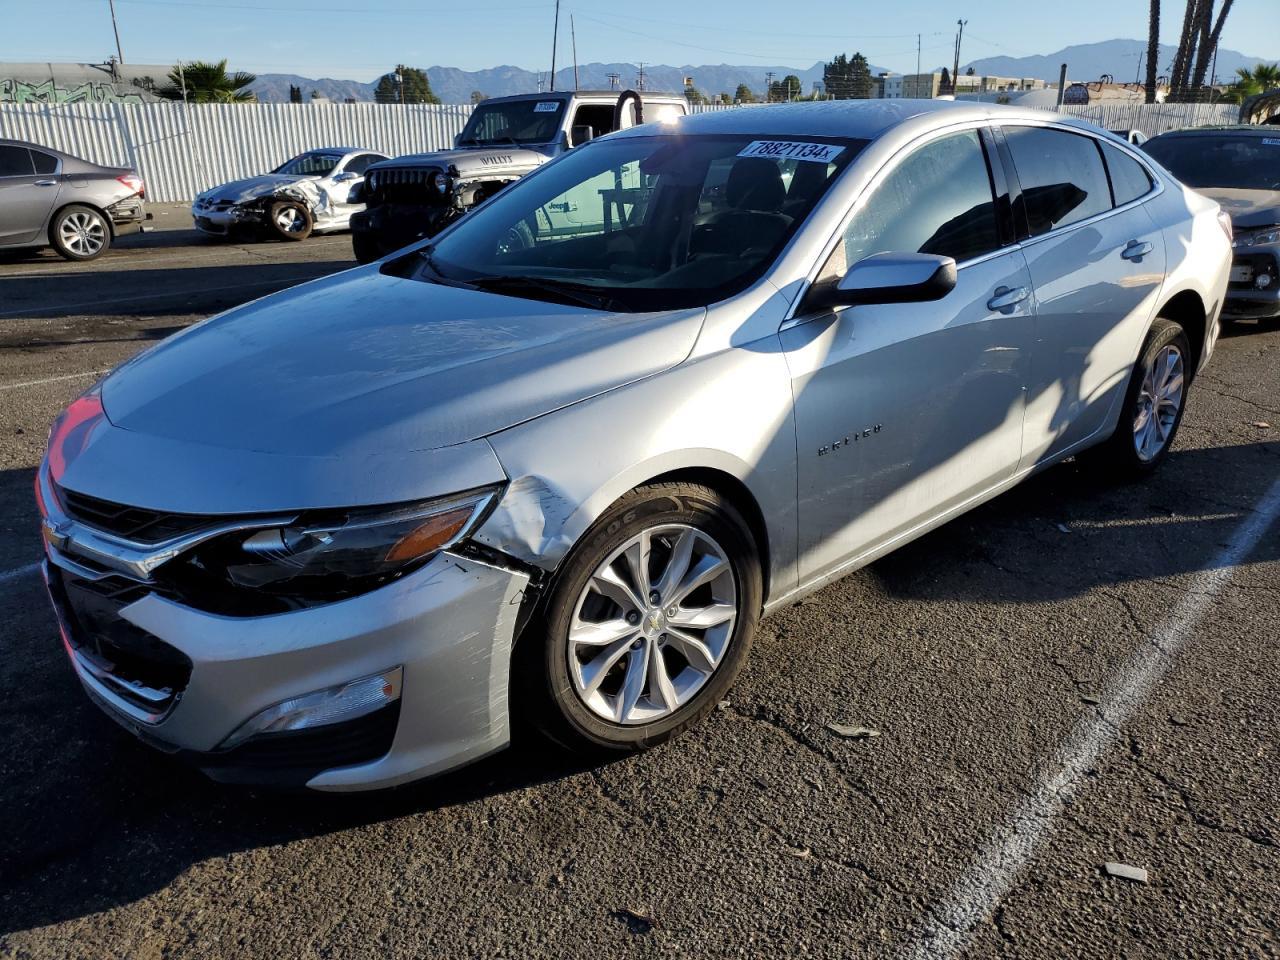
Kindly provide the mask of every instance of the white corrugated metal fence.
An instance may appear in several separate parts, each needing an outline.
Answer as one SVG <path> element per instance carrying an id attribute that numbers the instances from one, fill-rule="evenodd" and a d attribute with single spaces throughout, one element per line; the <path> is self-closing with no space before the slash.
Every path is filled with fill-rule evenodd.
<path id="1" fill-rule="evenodd" d="M 145 179 L 149 199 L 160 202 L 189 200 L 209 186 L 266 172 L 302 151 L 319 147 L 347 145 L 375 150 L 391 156 L 448 148 L 471 112 L 471 105 L 327 104 L 218 104 L 146 103 L 0 104 L 0 137 L 33 141 L 98 163 L 135 167 Z M 1084 118 L 1112 130 L 1138 129 L 1149 136 L 1181 127 L 1234 122 L 1238 107 L 1225 104 L 1109 104 L 1063 108 L 1062 112 Z"/>

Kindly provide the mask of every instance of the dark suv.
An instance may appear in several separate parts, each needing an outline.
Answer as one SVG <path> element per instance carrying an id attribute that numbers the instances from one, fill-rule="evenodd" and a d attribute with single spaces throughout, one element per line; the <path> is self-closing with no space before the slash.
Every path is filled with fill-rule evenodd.
<path id="1" fill-rule="evenodd" d="M 149 217 L 144 208 L 144 182 L 134 170 L 126 167 L 104 167 L 36 144 L 0 139 L 0 249 L 52 247 L 67 260 L 92 260 L 106 251 L 116 235 L 139 227 Z"/>

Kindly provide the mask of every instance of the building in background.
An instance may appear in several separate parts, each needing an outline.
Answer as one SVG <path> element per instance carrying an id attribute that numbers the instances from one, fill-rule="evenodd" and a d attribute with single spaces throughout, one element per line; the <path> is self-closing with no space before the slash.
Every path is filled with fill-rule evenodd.
<path id="1" fill-rule="evenodd" d="M 168 84 L 167 75 L 173 66 L 122 64 L 110 61 L 100 64 L 78 63 L 0 63 L 0 103 L 148 102 L 162 99 L 154 93 L 155 88 Z"/>

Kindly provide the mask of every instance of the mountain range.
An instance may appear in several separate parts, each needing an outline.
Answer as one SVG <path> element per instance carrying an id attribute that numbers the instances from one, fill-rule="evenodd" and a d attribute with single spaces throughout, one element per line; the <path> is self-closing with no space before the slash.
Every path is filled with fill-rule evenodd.
<path id="1" fill-rule="evenodd" d="M 823 62 L 819 61 L 807 68 L 788 66 L 688 65 L 644 65 L 645 87 L 654 91 L 682 91 L 685 77 L 692 77 L 696 88 L 709 96 L 721 93 L 733 94 L 739 84 L 745 84 L 759 96 L 766 88 L 766 75 L 773 72 L 775 82 L 790 74 L 797 75 L 806 94 L 823 75 Z M 478 91 L 490 97 L 538 91 L 540 77 L 546 90 L 546 74 L 507 65 L 474 71 L 436 66 L 426 68 L 433 92 L 445 103 L 469 103 L 473 92 Z M 260 74 L 250 89 L 264 102 L 287 102 L 291 84 L 300 87 L 305 98 L 314 90 L 331 100 L 373 101 L 376 82 L 362 83 L 356 81 L 306 78 L 294 74 Z M 578 66 L 578 88 L 585 89 L 610 89 L 609 73 L 617 73 L 622 88 L 635 87 L 639 68 L 634 63 L 587 63 Z M 572 66 L 556 71 L 556 89 L 574 89 L 574 70 Z M 871 66 L 872 73 L 883 72 L 885 68 Z"/>
<path id="2" fill-rule="evenodd" d="M 1090 44 L 1070 46 L 1046 55 L 1017 57 L 1002 56 L 979 59 L 967 63 L 979 74 L 1015 77 L 1030 77 L 1057 83 L 1061 63 L 1067 63 L 1069 79 L 1079 81 L 1095 81 L 1105 74 L 1111 74 L 1117 82 L 1141 81 L 1145 73 L 1146 40 L 1114 39 Z M 1219 82 L 1228 82 L 1233 79 L 1238 68 L 1251 68 L 1260 62 L 1274 62 L 1274 58 L 1250 56 L 1231 50 L 1219 48 L 1217 58 L 1216 75 Z M 1168 75 L 1177 49 L 1171 45 L 1161 45 L 1158 66 L 1158 75 Z M 1139 71 L 1140 58 L 1144 69 Z"/>
<path id="3" fill-rule="evenodd" d="M 1111 73 L 1118 82 L 1129 82 L 1139 75 L 1139 59 L 1145 55 L 1146 41 L 1116 39 L 1069 47 L 1046 55 L 1015 57 L 989 57 L 967 62 L 962 69 L 972 67 L 975 73 L 1000 76 L 1037 78 L 1056 83 L 1061 63 L 1067 63 L 1070 80 L 1094 80 Z M 695 86 L 705 94 L 732 93 L 743 82 L 760 96 L 770 72 L 776 81 L 791 73 L 797 76 L 805 93 L 823 76 L 822 60 L 808 67 L 719 65 L 645 65 L 646 89 L 658 91 L 682 91 L 685 77 L 692 77 Z M 546 74 L 508 65 L 474 71 L 438 66 L 426 68 L 434 92 L 445 103 L 468 103 L 475 91 L 491 97 L 538 91 L 540 77 L 545 83 Z M 314 90 L 330 100 L 373 101 L 376 78 L 368 84 L 350 80 L 312 79 L 294 74 L 260 74 L 251 88 L 262 102 L 287 102 L 291 85 L 300 87 L 305 98 Z M 618 74 L 623 88 L 636 86 L 638 66 L 631 63 L 591 63 L 578 66 L 578 86 L 582 89 L 609 89 L 609 74 Z M 1269 58 L 1249 56 L 1233 50 L 1219 49 L 1215 73 L 1221 83 L 1230 79 L 1240 67 L 1250 68 Z M 555 72 L 557 89 L 573 89 L 574 68 L 566 67 Z M 1176 49 L 1166 45 L 1160 47 L 1159 72 L 1167 73 Z M 873 75 L 886 69 L 872 65 Z"/>

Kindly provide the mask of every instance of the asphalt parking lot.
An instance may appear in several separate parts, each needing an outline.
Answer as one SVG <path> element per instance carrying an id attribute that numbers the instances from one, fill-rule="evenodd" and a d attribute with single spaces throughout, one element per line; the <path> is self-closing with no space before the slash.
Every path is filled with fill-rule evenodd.
<path id="1" fill-rule="evenodd" d="M 142 747 L 86 702 L 64 658 L 34 565 L 40 554 L 31 484 L 51 417 L 98 375 L 159 338 L 231 305 L 353 265 L 346 234 L 293 243 L 217 244 L 197 237 L 176 211 L 163 211 L 158 232 L 127 238 L 95 264 L 68 264 L 49 253 L 0 261 L 0 812 L 0 958 L 817 956 L 822 957 L 1280 957 L 1280 522 L 1280 372 L 1280 326 L 1242 325 L 1222 338 L 1212 367 L 1194 384 L 1178 445 L 1154 481 L 1106 488 L 1074 463 L 1061 466 L 763 623 L 750 665 L 720 709 L 693 733 L 643 756 L 585 769 L 528 742 L 458 773 L 388 794 L 345 798 L 254 793 L 216 785 Z M 1144 868 L 1146 883 L 1107 874 L 1108 861 Z"/>

